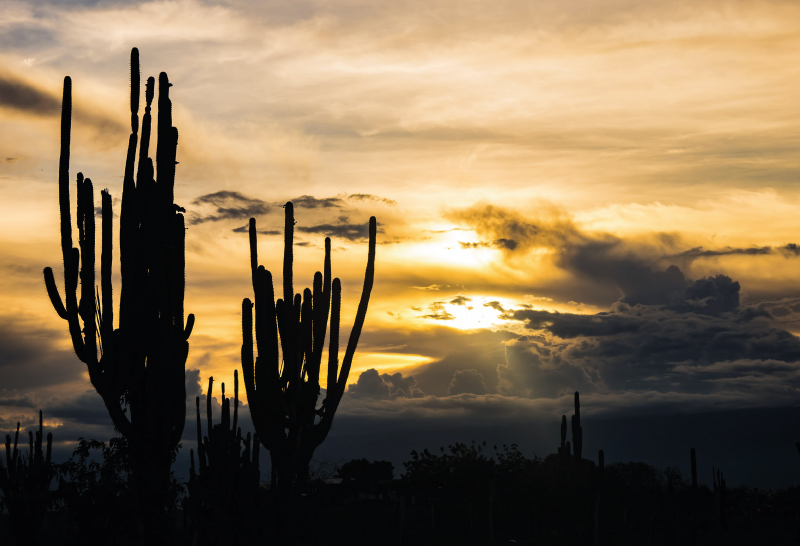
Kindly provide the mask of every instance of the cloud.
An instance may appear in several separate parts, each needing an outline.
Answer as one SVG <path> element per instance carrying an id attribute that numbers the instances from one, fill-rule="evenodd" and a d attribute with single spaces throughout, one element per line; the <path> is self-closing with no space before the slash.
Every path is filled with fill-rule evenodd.
<path id="1" fill-rule="evenodd" d="M 0 406 L 6 406 L 21 407 L 32 408 L 36 407 L 36 405 L 30 394 L 23 394 L 25 395 L 10 398 L 6 397 L 0 397 Z"/>
<path id="2" fill-rule="evenodd" d="M 61 107 L 61 98 L 53 93 L 30 84 L 9 74 L 0 74 L 0 107 L 8 108 L 39 116 L 55 116 L 60 115 Z"/>
<path id="3" fill-rule="evenodd" d="M 38 117 L 60 117 L 62 97 L 60 88 L 57 93 L 7 72 L 0 72 L 0 107 L 21 113 Z M 112 141 L 124 138 L 130 129 L 118 120 L 97 109 L 96 105 L 87 106 L 83 101 L 73 97 L 73 110 L 72 115 L 74 122 L 95 130 L 99 135 L 107 138 Z"/>
<path id="4" fill-rule="evenodd" d="M 447 321 L 455 319 L 455 316 L 450 313 L 445 309 L 444 304 L 446 302 L 433 302 L 428 308 L 430 313 L 420 316 L 420 318 L 427 318 L 437 320 L 442 320 Z"/>
<path id="5" fill-rule="evenodd" d="M 453 299 L 449 302 L 451 304 L 464 306 L 467 302 L 471 302 L 473 300 L 470 298 L 462 295 L 458 295 Z"/>
<path id="6" fill-rule="evenodd" d="M 460 245 L 462 249 L 481 248 L 491 247 L 493 243 L 487 242 L 465 242 L 459 241 L 459 245 Z"/>
<path id="7" fill-rule="evenodd" d="M 209 222 L 215 222 L 224 220 L 243 219 L 269 214 L 276 207 L 257 198 L 250 198 L 237 191 L 222 190 L 203 195 L 192 201 L 192 205 L 199 206 L 209 205 L 216 208 L 215 213 L 203 216 L 195 212 L 189 213 L 189 223 L 194 225 Z"/>
<path id="8" fill-rule="evenodd" d="M 308 195 L 304 195 L 290 200 L 295 207 L 301 207 L 311 209 L 341 207 L 344 203 L 342 199 L 338 197 L 322 198 L 317 198 Z"/>
<path id="9" fill-rule="evenodd" d="M 484 303 L 483 306 L 486 307 L 490 307 L 502 313 L 505 311 L 504 307 L 497 301 L 489 301 L 491 302 Z"/>
<path id="10" fill-rule="evenodd" d="M 322 234 L 332 237 L 336 237 L 353 241 L 357 241 L 369 238 L 369 222 L 362 224 L 345 223 L 333 224 L 320 224 L 308 227 L 304 226 L 296 226 L 296 230 L 303 233 Z M 378 227 L 378 232 L 383 232 L 382 228 Z"/>
<path id="11" fill-rule="evenodd" d="M 430 291 L 439 291 L 444 285 L 433 284 L 425 287 L 413 286 L 412 288 L 419 290 Z"/>
<path id="12" fill-rule="evenodd" d="M 417 381 L 413 375 L 409 375 L 408 377 L 404 377 L 401 371 L 393 374 L 381 374 L 381 377 L 386 384 L 389 385 L 389 391 L 391 396 L 409 398 L 418 398 L 426 395 L 425 393 L 417 387 Z"/>
<path id="13" fill-rule="evenodd" d="M 483 379 L 483 375 L 473 368 L 468 370 L 460 370 L 456 371 L 448 387 L 448 396 L 463 394 L 470 394 L 483 395 L 488 393 L 488 389 L 485 384 Z"/>
<path id="14" fill-rule="evenodd" d="M 279 235 L 283 233 L 282 231 L 278 230 L 263 230 L 257 229 L 257 234 L 270 235 Z M 240 227 L 232 229 L 232 232 L 237 233 L 249 233 L 249 224 L 246 224 Z"/>
<path id="15" fill-rule="evenodd" d="M 364 201 L 379 202 L 391 206 L 396 206 L 396 201 L 391 199 L 380 197 L 372 194 L 358 193 L 350 194 L 345 197 L 345 199 L 355 201 Z"/>
<path id="16" fill-rule="evenodd" d="M 373 368 L 365 371 L 360 374 L 357 383 L 349 384 L 347 392 L 352 396 L 359 397 L 386 399 L 390 398 L 390 387 L 383 379 L 377 371 Z"/>
<path id="17" fill-rule="evenodd" d="M 3 379 L 3 389 L 17 390 L 27 392 L 37 389 L 69 383 L 81 380 L 86 366 L 79 361 L 72 350 L 64 348 L 63 342 L 69 339 L 66 322 L 63 322 L 63 330 L 53 329 L 38 319 L 24 314 L 20 314 L 14 317 L 0 316 L 0 373 Z M 49 301 L 42 299 L 42 304 L 51 307 Z"/>
<path id="18" fill-rule="evenodd" d="M 687 258 L 692 259 L 733 255 L 756 256 L 770 255 L 779 253 L 790 257 L 794 257 L 800 255 L 800 247 L 794 243 L 790 243 L 779 247 L 765 246 L 758 247 L 740 248 L 725 247 L 720 249 L 711 249 L 707 250 L 702 247 L 696 247 L 674 255 L 677 258 Z"/>

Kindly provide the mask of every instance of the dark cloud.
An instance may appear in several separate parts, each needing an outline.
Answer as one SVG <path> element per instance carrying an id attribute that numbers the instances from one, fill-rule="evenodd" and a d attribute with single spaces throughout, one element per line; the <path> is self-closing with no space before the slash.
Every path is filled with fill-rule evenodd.
<path id="1" fill-rule="evenodd" d="M 200 369 L 188 369 L 185 373 L 186 395 L 188 400 L 199 395 L 202 393 L 202 389 L 200 377 Z"/>
<path id="2" fill-rule="evenodd" d="M 257 229 L 257 234 L 270 235 L 279 235 L 284 232 L 277 230 L 263 230 Z M 234 229 L 233 228 L 232 232 L 237 233 L 249 233 L 249 223 L 242 226 Z"/>
<path id="3" fill-rule="evenodd" d="M 362 224 L 345 223 L 331 224 L 320 224 L 308 227 L 296 225 L 296 230 L 304 233 L 321 234 L 332 237 L 336 237 L 346 239 L 352 241 L 357 241 L 367 239 L 369 235 L 369 222 Z M 382 228 L 378 227 L 378 232 L 383 233 Z"/>
<path id="4" fill-rule="evenodd" d="M 460 370 L 456 371 L 448 387 L 448 396 L 463 394 L 470 394 L 483 395 L 488 393 L 488 389 L 485 384 L 483 379 L 483 375 L 473 368 L 468 370 Z"/>
<path id="5" fill-rule="evenodd" d="M 64 349 L 61 342 L 70 339 L 65 321 L 63 330 L 52 329 L 32 318 L 21 315 L 14 317 L 0 317 L 0 375 L 2 379 L 2 388 L 27 392 L 33 389 L 67 383 L 80 380 L 86 366 L 78 360 L 73 351 Z M 43 305 L 52 306 L 44 296 L 39 302 Z"/>
<path id="6" fill-rule="evenodd" d="M 34 116 L 55 117 L 60 116 L 61 108 L 61 89 L 57 92 L 41 88 L 14 75 L 0 73 L 0 108 L 6 108 Z M 86 109 L 79 103 L 73 103 L 73 118 L 76 122 L 92 128 L 102 137 L 123 138 L 128 133 L 129 129 L 117 120 L 95 111 Z"/>
<path id="7" fill-rule="evenodd" d="M 768 255 L 778 253 L 794 257 L 800 255 L 800 247 L 794 243 L 790 243 L 783 246 L 777 247 L 767 246 L 743 248 L 739 248 L 725 247 L 721 249 L 711 249 L 707 250 L 702 247 L 696 247 L 674 255 L 677 258 L 686 258 L 693 259 L 707 257 L 714 257 L 732 255 L 740 255 L 753 256 Z"/>
<path id="8" fill-rule="evenodd" d="M 0 106 L 17 110 L 40 116 L 53 116 L 60 115 L 61 107 L 61 97 L 49 91 L 42 89 L 8 74 L 0 74 Z"/>
<path id="9" fill-rule="evenodd" d="M 693 248 L 675 255 L 675 257 L 684 258 L 690 258 L 711 257 L 731 255 L 764 255 L 773 253 L 773 248 L 768 246 L 763 247 L 737 248 L 726 247 L 722 249 L 712 250 L 705 250 L 701 247 Z"/>
<path id="10" fill-rule="evenodd" d="M 32 408 L 36 407 L 36 405 L 30 394 L 23 394 L 25 395 L 14 397 L 0 397 L 0 406 L 6 406 L 19 407 Z"/>
<path id="11" fill-rule="evenodd" d="M 398 372 L 393 374 L 381 374 L 381 377 L 389 387 L 390 395 L 392 396 L 408 398 L 418 398 L 426 395 L 425 393 L 417 387 L 417 381 L 413 375 L 409 375 L 408 377 L 404 377 L 402 373 Z"/>
<path id="12" fill-rule="evenodd" d="M 344 203 L 342 199 L 338 197 L 322 198 L 318 198 L 308 195 L 304 195 L 290 200 L 295 207 L 310 208 L 308 209 L 327 208 L 340 207 L 344 205 Z"/>
<path id="13" fill-rule="evenodd" d="M 269 214 L 276 207 L 262 200 L 248 197 L 236 191 L 221 190 L 213 193 L 203 195 L 195 199 L 192 204 L 196 206 L 210 205 L 216 208 L 215 213 L 203 216 L 194 212 L 189 214 L 189 224 L 198 224 L 208 222 L 215 222 L 223 220 L 244 219 Z"/>
<path id="14" fill-rule="evenodd" d="M 405 377 L 399 372 L 391 375 L 387 374 L 380 374 L 374 369 L 370 369 L 361 373 L 356 383 L 348 385 L 347 393 L 355 397 L 377 399 L 418 398 L 424 396 L 424 392 L 417 387 L 417 382 L 413 375 Z"/>
<path id="15" fill-rule="evenodd" d="M 372 194 L 357 193 L 355 194 L 349 194 L 344 198 L 348 200 L 361 201 L 365 201 L 380 202 L 390 206 L 396 206 L 396 201 L 391 199 L 385 198 L 380 197 Z"/>
<path id="16" fill-rule="evenodd" d="M 464 305 L 468 302 L 471 302 L 472 300 L 471 298 L 461 295 L 459 295 L 452 299 L 449 303 L 457 305 Z"/>
<path id="17" fill-rule="evenodd" d="M 545 341 L 533 336 L 522 336 L 507 343 L 506 348 L 505 363 L 499 365 L 497 369 L 498 382 L 497 392 L 505 395 L 535 398 L 557 398 L 575 391 L 590 392 L 597 390 L 597 376 L 583 368 L 572 364 L 555 352 Z"/>
<path id="18" fill-rule="evenodd" d="M 660 307 L 634 306 L 619 303 L 608 313 L 583 315 L 527 310 L 515 311 L 514 318 L 527 321 L 525 326 L 545 332 L 538 336 L 523 336 L 508 345 L 509 359 L 513 345 L 518 363 L 507 362 L 507 366 L 521 370 L 537 368 L 550 369 L 567 363 L 584 371 L 594 384 L 611 390 L 634 389 L 648 389 L 694 393 L 708 393 L 727 388 L 753 390 L 759 387 L 758 381 L 733 387 L 681 373 L 681 366 L 712 366 L 720 362 L 773 360 L 792 364 L 800 360 L 800 339 L 788 332 L 773 326 L 766 320 L 741 320 L 754 312 L 745 310 L 718 316 L 673 310 Z M 763 396 L 786 395 L 791 388 L 800 387 L 800 381 L 795 385 L 782 379 L 768 386 L 761 382 Z"/>
<path id="19" fill-rule="evenodd" d="M 462 249 L 478 248 L 482 248 L 491 247 L 493 243 L 487 242 L 465 242 L 459 241 L 459 245 L 460 245 Z"/>
<path id="20" fill-rule="evenodd" d="M 503 306 L 497 301 L 493 301 L 482 304 L 485 307 L 490 307 L 502 313 L 506 311 L 505 310 Z"/>
<path id="21" fill-rule="evenodd" d="M 455 316 L 448 312 L 444 307 L 444 302 L 433 302 L 428 308 L 430 312 L 428 314 L 422 315 L 418 318 L 427 318 L 437 320 L 443 320 L 447 321 L 455 319 Z"/>
<path id="22" fill-rule="evenodd" d="M 356 383 L 349 384 L 347 392 L 351 396 L 384 399 L 389 399 L 391 394 L 389 386 L 375 369 L 370 369 L 361 373 Z"/>

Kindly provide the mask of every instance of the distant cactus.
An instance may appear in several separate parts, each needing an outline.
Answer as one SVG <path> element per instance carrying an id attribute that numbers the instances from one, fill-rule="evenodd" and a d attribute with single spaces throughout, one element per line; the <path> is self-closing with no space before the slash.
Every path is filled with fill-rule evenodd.
<path id="1" fill-rule="evenodd" d="M 582 438 L 583 440 L 580 413 L 580 406 L 579 393 L 576 391 L 574 395 L 574 407 L 575 413 L 572 417 L 572 442 L 575 461 L 579 463 L 582 461 Z"/>
<path id="2" fill-rule="evenodd" d="M 335 414 L 345 390 L 353 358 L 365 318 L 373 284 L 377 225 L 374 217 L 370 218 L 368 260 L 363 291 L 341 369 L 338 362 L 341 284 L 338 278 L 331 281 L 330 238 L 325 239 L 324 277 L 319 271 L 314 275 L 313 290 L 306 288 L 302 295 L 293 292 L 293 242 L 294 222 L 293 205 L 289 201 L 285 206 L 285 242 L 283 272 L 283 298 L 275 301 L 271 273 L 258 263 L 255 219 L 251 218 L 249 226 L 252 282 L 255 295 L 255 336 L 259 354 L 254 363 L 253 346 L 253 305 L 250 299 L 244 299 L 242 306 L 243 333 L 242 362 L 244 381 L 254 425 L 264 446 L 269 450 L 278 488 L 287 491 L 306 481 L 310 461 L 314 451 L 327 437 Z M 327 394 L 320 408 L 316 406 L 320 390 L 319 378 L 329 312 L 331 323 L 327 379 Z"/>
<path id="3" fill-rule="evenodd" d="M 566 458 L 568 455 L 566 447 L 567 439 L 567 422 L 566 415 L 562 415 L 561 429 L 560 438 L 560 446 L 558 449 L 558 455 L 563 458 Z"/>
<path id="4" fill-rule="evenodd" d="M 207 411 L 208 435 L 203 437 L 200 413 L 200 398 L 196 396 L 196 407 L 198 450 L 198 467 L 195 466 L 194 450 L 190 450 L 190 470 L 188 507 L 195 525 L 195 535 L 199 544 L 213 543 L 218 537 L 216 531 L 229 527 L 237 530 L 237 525 L 220 525 L 219 518 L 236 519 L 244 513 L 252 511 L 257 506 L 257 493 L 260 481 L 259 458 L 259 442 L 257 434 L 252 437 L 249 431 L 244 439 L 238 425 L 238 370 L 234 370 L 234 400 L 225 397 L 225 386 L 222 382 L 222 409 L 220 422 L 212 425 L 212 396 L 213 378 L 209 378 L 207 394 Z M 231 420 L 231 403 L 233 403 L 233 417 Z"/>
<path id="5" fill-rule="evenodd" d="M 691 461 L 691 468 L 692 488 L 695 489 L 697 488 L 697 472 L 696 453 L 695 448 L 691 447 L 690 453 Z"/>
<path id="6" fill-rule="evenodd" d="M 139 94 L 139 53 L 135 47 L 131 53 L 131 127 L 124 175 L 120 221 L 120 249 L 121 279 L 119 327 L 115 330 L 112 291 L 112 199 L 108 191 L 102 191 L 101 284 L 95 289 L 95 212 L 92 181 L 77 173 L 77 220 L 79 249 L 73 247 L 69 184 L 69 168 L 72 92 L 70 77 L 65 77 L 61 124 L 61 153 L 59 169 L 59 195 L 66 304 L 62 303 L 51 267 L 43 270 L 48 295 L 59 316 L 67 322 L 77 357 L 87 365 L 90 381 L 103 400 L 116 429 L 129 440 L 134 487 L 141 509 L 156 511 L 142 520 L 148 528 L 155 525 L 165 504 L 157 498 L 167 493 L 171 465 L 185 425 L 185 364 L 188 353 L 188 341 L 195 319 L 191 314 L 184 325 L 185 227 L 181 209 L 174 202 L 175 164 L 178 130 L 172 126 L 172 110 L 167 73 L 159 75 L 156 170 L 149 152 L 155 79 L 148 78 L 138 166 L 134 183 L 134 167 L 137 145 Z M 76 296 L 80 279 L 80 301 Z"/>
<path id="7" fill-rule="evenodd" d="M 18 422 L 12 450 L 11 435 L 6 435 L 5 447 L 6 451 L 6 461 L 5 468 L 0 457 L 0 490 L 3 496 L 0 506 L 1 513 L 3 505 L 8 509 L 11 527 L 17 544 L 29 543 L 31 538 L 30 532 L 38 530 L 50 502 L 50 485 L 55 475 L 55 468 L 51 463 L 52 433 L 47 434 L 46 452 L 42 450 L 43 436 L 43 415 L 39 411 L 39 429 L 35 434 L 29 430 L 29 452 L 26 456 L 18 450 L 20 423 Z"/>

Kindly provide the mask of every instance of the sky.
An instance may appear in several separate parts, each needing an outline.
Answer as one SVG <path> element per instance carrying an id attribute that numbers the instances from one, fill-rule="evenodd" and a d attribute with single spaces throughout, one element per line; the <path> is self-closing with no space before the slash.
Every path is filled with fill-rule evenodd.
<path id="1" fill-rule="evenodd" d="M 685 1 L 581 0 L 365 2 L 349 1 L 202 2 L 194 0 L 142 2 L 5 0 L 0 24 L 0 432 L 31 423 L 39 407 L 65 455 L 80 435 L 104 440 L 113 435 L 110 420 L 46 295 L 41 270 L 50 265 L 61 285 L 57 190 L 60 96 L 64 75 L 73 78 L 74 113 L 70 177 L 80 171 L 111 193 L 118 216 L 129 125 L 130 49 L 139 47 L 143 78 L 169 73 L 174 123 L 179 132 L 176 203 L 186 208 L 186 310 L 197 316 L 186 367 L 189 410 L 184 445 L 194 443 L 193 396 L 204 396 L 209 376 L 230 386 L 241 357 L 241 299 L 251 296 L 247 219 L 257 218 L 261 263 L 281 282 L 283 203 L 295 205 L 295 286 L 308 286 L 322 266 L 324 237 L 331 236 L 333 271 L 343 283 L 343 347 L 359 300 L 367 255 L 366 226 L 370 215 L 379 220 L 375 286 L 343 402 L 320 457 L 344 459 L 363 456 L 392 460 L 399 473 L 410 450 L 475 439 L 519 444 L 528 457 L 556 451 L 561 414 L 572 414 L 572 392 L 580 391 L 587 458 L 604 448 L 607 461 L 638 459 L 688 470 L 689 445 L 697 445 L 700 464 L 724 466 L 727 481 L 775 487 L 800 482 L 794 442 L 800 440 L 800 154 L 800 66 L 800 5 L 792 1 Z"/>

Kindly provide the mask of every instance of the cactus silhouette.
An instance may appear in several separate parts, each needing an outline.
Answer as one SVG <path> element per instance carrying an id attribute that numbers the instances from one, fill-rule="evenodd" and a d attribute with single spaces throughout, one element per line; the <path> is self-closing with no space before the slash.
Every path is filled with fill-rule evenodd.
<path id="1" fill-rule="evenodd" d="M 231 521 L 251 511 L 257 506 L 257 494 L 260 481 L 259 458 L 259 442 L 257 434 L 253 436 L 248 432 L 246 438 L 242 438 L 241 429 L 238 425 L 238 370 L 234 371 L 234 400 L 225 397 L 225 386 L 222 382 L 222 410 L 219 424 L 212 424 L 212 399 L 213 377 L 209 379 L 207 395 L 207 436 L 203 436 L 200 412 L 200 397 L 196 397 L 198 467 L 195 466 L 194 449 L 190 450 L 190 470 L 188 507 L 192 515 L 197 542 L 203 544 L 210 543 L 219 538 L 218 532 L 239 527 Z M 220 525 L 219 517 L 224 517 L 229 525 Z M 231 420 L 231 403 L 233 403 L 233 417 Z"/>
<path id="2" fill-rule="evenodd" d="M 562 415 L 560 439 L 560 446 L 558 449 L 558 455 L 565 459 L 568 457 L 568 454 L 566 446 L 567 430 L 567 424 L 566 415 Z"/>
<path id="3" fill-rule="evenodd" d="M 370 218 L 368 259 L 362 295 L 341 368 L 338 361 L 341 296 L 341 284 L 338 278 L 331 280 L 331 254 L 330 238 L 325 239 L 324 277 L 319 271 L 314 275 L 313 290 L 306 288 L 302 295 L 293 293 L 293 238 L 294 224 L 293 203 L 285 204 L 285 242 L 283 272 L 283 298 L 275 301 L 271 273 L 258 263 L 255 219 L 251 217 L 249 227 L 252 283 L 255 295 L 255 332 L 258 356 L 254 362 L 253 347 L 253 305 L 248 298 L 242 302 L 243 342 L 241 355 L 244 381 L 253 422 L 262 444 L 269 450 L 278 490 L 287 491 L 306 481 L 310 461 L 314 451 L 326 438 L 331 428 L 334 415 L 344 393 L 353 358 L 365 318 L 374 278 L 376 235 L 376 218 Z M 319 378 L 329 312 L 331 319 L 327 376 L 327 394 L 320 407 L 316 408 L 320 390 Z M 282 353 L 282 363 L 279 355 L 279 347 Z"/>
<path id="4" fill-rule="evenodd" d="M 574 453 L 575 462 L 582 462 L 582 430 L 580 416 L 580 406 L 579 393 L 576 391 L 574 395 L 574 407 L 575 413 L 572 417 L 572 446 Z"/>
<path id="5" fill-rule="evenodd" d="M 50 485 L 55 475 L 55 468 L 51 463 L 52 433 L 47 434 L 46 452 L 42 450 L 43 436 L 43 417 L 40 409 L 39 414 L 39 428 L 35 434 L 29 430 L 29 450 L 27 456 L 18 450 L 20 425 L 18 421 L 12 449 L 11 436 L 6 434 L 5 448 L 6 452 L 6 461 L 5 468 L 0 457 L 0 489 L 3 495 L 0 512 L 4 506 L 8 509 L 11 529 L 17 544 L 29 543 L 31 539 L 31 532 L 36 532 L 40 525 L 50 502 Z"/>
<path id="6" fill-rule="evenodd" d="M 156 168 L 149 154 L 151 130 L 151 105 L 154 98 L 155 79 L 149 78 L 146 85 L 146 106 L 142 127 L 139 160 L 134 182 L 134 167 L 137 144 L 140 81 L 138 49 L 131 51 L 131 126 L 123 184 L 120 220 L 120 246 L 121 284 L 118 326 L 115 330 L 112 291 L 112 197 L 107 190 L 101 192 L 102 222 L 100 287 L 95 289 L 95 211 L 92 181 L 77 173 L 77 219 L 79 249 L 73 247 L 70 210 L 69 171 L 72 92 L 71 78 L 65 77 L 61 122 L 61 154 L 59 168 L 59 195 L 66 306 L 62 303 L 51 267 L 43 270 L 48 295 L 59 316 L 67 322 L 75 353 L 87 365 L 90 381 L 102 399 L 116 429 L 129 440 L 133 488 L 143 511 L 156 511 L 142 520 L 146 528 L 156 527 L 164 504 L 158 500 L 168 487 L 170 468 L 185 425 L 185 364 L 188 353 L 188 341 L 195 319 L 191 314 L 184 325 L 185 227 L 181 208 L 173 203 L 178 130 L 172 126 L 172 110 L 167 73 L 159 75 Z M 80 301 L 76 297 L 80 279 Z"/>

